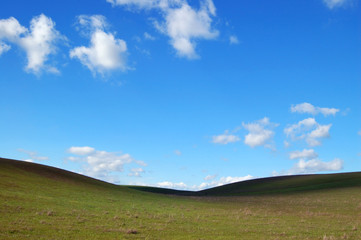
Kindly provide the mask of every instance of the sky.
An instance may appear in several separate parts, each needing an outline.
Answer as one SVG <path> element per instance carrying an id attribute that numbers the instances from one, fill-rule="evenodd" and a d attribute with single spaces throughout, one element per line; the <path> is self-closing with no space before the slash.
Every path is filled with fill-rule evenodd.
<path id="1" fill-rule="evenodd" d="M 0 11 L 0 137 L 0 157 L 33 162 L 61 168 L 113 183 L 125 185 L 145 185 L 179 189 L 198 190 L 250 179 L 282 175 L 361 171 L 361 3 L 357 0 L 254 1 L 188 0 L 109 0 L 87 1 L 3 0 Z"/>

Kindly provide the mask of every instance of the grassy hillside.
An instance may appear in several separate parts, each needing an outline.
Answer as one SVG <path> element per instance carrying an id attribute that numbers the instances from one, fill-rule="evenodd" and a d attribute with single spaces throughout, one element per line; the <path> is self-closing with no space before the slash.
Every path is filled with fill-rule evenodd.
<path id="1" fill-rule="evenodd" d="M 0 239 L 361 239 L 361 189 L 356 179 L 359 174 L 343 175 L 329 175 L 336 180 L 332 184 L 313 176 L 306 176 L 309 182 L 317 185 L 317 191 L 304 191 L 305 181 L 301 184 L 299 177 L 266 179 L 233 184 L 201 192 L 195 194 L 240 194 L 238 184 L 246 184 L 249 192 L 264 193 L 253 196 L 220 197 L 198 196 L 179 196 L 150 193 L 131 188 L 110 184 L 63 170 L 30 163 L 4 159 L 0 159 Z M 281 189 L 291 188 L 298 185 L 302 192 L 294 191 L 290 194 L 265 194 L 268 191 L 281 193 Z M 154 188 L 149 190 L 165 193 L 181 193 L 168 190 Z"/>

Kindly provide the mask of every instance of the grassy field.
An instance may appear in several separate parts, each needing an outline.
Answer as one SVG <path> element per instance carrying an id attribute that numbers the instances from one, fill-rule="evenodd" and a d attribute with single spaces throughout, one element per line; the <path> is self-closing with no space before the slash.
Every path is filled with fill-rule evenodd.
<path id="1" fill-rule="evenodd" d="M 0 159 L 0 239 L 361 239 L 361 173 L 301 176 L 278 178 L 270 178 L 233 184 L 200 192 L 182 192 L 153 188 L 137 188 L 114 185 L 58 169 L 35 164 L 4 159 Z M 159 194 L 168 192 L 174 195 Z"/>

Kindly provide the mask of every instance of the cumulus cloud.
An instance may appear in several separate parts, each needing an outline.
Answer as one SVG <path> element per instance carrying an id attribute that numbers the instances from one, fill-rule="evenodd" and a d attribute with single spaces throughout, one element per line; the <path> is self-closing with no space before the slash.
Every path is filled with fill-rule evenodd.
<path id="1" fill-rule="evenodd" d="M 90 147 L 71 147 L 66 151 L 78 156 L 74 157 L 72 156 L 67 159 L 73 161 L 84 163 L 84 174 L 97 178 L 105 180 L 113 179 L 112 173 L 119 172 L 123 172 L 123 165 L 128 164 L 134 163 L 143 166 L 147 165 L 144 162 L 135 160 L 130 154 L 114 153 L 115 152 L 100 151 Z M 133 174 L 140 175 L 141 171 L 138 171 L 139 169 L 134 168 Z"/>
<path id="2" fill-rule="evenodd" d="M 335 159 L 329 162 L 324 162 L 318 159 L 305 160 L 303 159 L 299 160 L 291 169 L 286 172 L 287 175 L 298 174 L 303 174 L 321 172 L 334 171 L 338 171 L 343 169 L 343 160 L 339 159 L 340 158 L 335 158 Z"/>
<path id="3" fill-rule="evenodd" d="M 225 134 L 217 135 L 212 137 L 212 142 L 216 144 L 221 144 L 225 145 L 226 144 L 235 142 L 240 141 L 240 138 L 238 136 L 230 134 L 228 130 L 227 130 L 223 133 Z"/>
<path id="4" fill-rule="evenodd" d="M 291 108 L 291 112 L 296 113 L 306 113 L 314 115 L 316 115 L 320 113 L 324 115 L 324 116 L 333 115 L 334 115 L 341 110 L 334 108 L 326 108 L 316 107 L 309 103 L 305 103 L 307 102 L 295 105 L 292 105 Z"/>
<path id="5" fill-rule="evenodd" d="M 332 9 L 343 6 L 349 1 L 347 0 L 323 0 L 323 1 L 329 9 Z"/>
<path id="6" fill-rule="evenodd" d="M 129 172 L 128 176 L 141 177 L 141 173 L 144 173 L 145 172 L 144 169 L 140 168 L 133 168 L 130 170 L 130 174 Z"/>
<path id="7" fill-rule="evenodd" d="M 237 177 L 232 177 L 230 176 L 226 177 L 222 177 L 217 180 L 211 175 L 212 176 L 208 176 L 207 175 L 208 179 L 204 179 L 208 182 L 204 182 L 198 185 L 192 185 L 190 186 L 182 182 L 176 183 L 166 181 L 157 183 L 156 186 L 159 187 L 175 189 L 184 190 L 194 190 L 192 191 L 199 190 L 220 186 L 227 184 L 243 181 L 249 180 L 254 178 L 253 176 L 249 175 Z"/>
<path id="8" fill-rule="evenodd" d="M 291 159 L 313 159 L 318 157 L 318 154 L 312 149 L 304 149 L 301 151 L 296 151 L 290 152 L 289 157 Z"/>
<path id="9" fill-rule="evenodd" d="M 273 128 L 278 126 L 278 124 L 272 123 L 271 123 L 267 117 L 266 117 L 262 119 L 248 124 L 242 123 L 243 127 L 250 132 L 245 136 L 244 144 L 251 146 L 250 147 L 263 146 L 271 148 L 272 146 L 271 141 L 274 135 L 274 131 L 272 130 Z"/>
<path id="10" fill-rule="evenodd" d="M 141 9 L 154 9 L 160 12 L 164 18 L 160 21 L 154 20 L 154 26 L 162 33 L 166 35 L 170 38 L 170 43 L 175 50 L 178 56 L 190 59 L 198 58 L 199 57 L 195 50 L 196 46 L 196 41 L 200 39 L 214 39 L 219 35 L 218 31 L 212 28 L 212 19 L 216 14 L 216 9 L 212 0 L 203 0 L 199 9 L 195 9 L 190 6 L 186 0 L 148 0 L 144 1 L 136 0 L 106 0 L 114 6 L 117 5 L 122 6 L 133 7 Z"/>
<path id="11" fill-rule="evenodd" d="M 239 40 L 238 40 L 237 36 L 233 35 L 231 36 L 230 36 L 229 40 L 230 44 L 239 44 Z"/>
<path id="12" fill-rule="evenodd" d="M 318 124 L 314 118 L 308 118 L 303 120 L 302 120 L 295 124 L 289 126 L 284 129 L 284 133 L 293 140 L 300 140 L 304 139 L 309 146 L 317 146 L 321 145 L 321 139 L 330 137 L 329 131 L 332 125 L 333 124 L 323 125 Z"/>
<path id="13" fill-rule="evenodd" d="M 39 156 L 37 152 L 33 151 L 29 151 L 24 149 L 18 149 L 18 151 L 23 153 L 27 155 L 28 157 L 25 161 L 31 162 L 38 161 L 44 161 L 49 160 L 49 157 L 43 156 Z"/>
<path id="14" fill-rule="evenodd" d="M 70 51 L 70 58 L 77 58 L 80 62 L 91 70 L 94 74 L 98 73 L 103 74 L 107 71 L 116 70 L 118 69 L 124 71 L 128 69 L 126 61 L 127 51 L 127 46 L 124 40 L 115 38 L 114 34 L 105 32 L 105 29 L 108 25 L 104 16 L 96 15 L 90 16 L 82 15 L 78 17 L 78 22 L 81 27 L 89 32 L 90 38 L 90 47 L 83 46 L 77 47 Z"/>
<path id="15" fill-rule="evenodd" d="M 25 51 L 27 58 L 27 64 L 25 68 L 27 72 L 32 72 L 37 74 L 41 72 L 41 70 L 45 70 L 49 72 L 58 72 L 58 70 L 53 66 L 46 64 L 50 55 L 56 53 L 56 42 L 60 40 L 65 40 L 66 38 L 59 33 L 55 28 L 55 24 L 52 19 L 42 14 L 31 20 L 29 29 L 23 26 L 13 17 L 6 19 L 0 19 L 0 55 L 7 51 L 12 47 L 6 43 L 8 43 L 16 45 Z"/>
<path id="16" fill-rule="evenodd" d="M 165 182 L 160 182 L 155 185 L 162 188 L 181 189 L 187 189 L 187 185 L 184 183 L 183 182 L 175 183 L 167 181 L 163 181 Z"/>

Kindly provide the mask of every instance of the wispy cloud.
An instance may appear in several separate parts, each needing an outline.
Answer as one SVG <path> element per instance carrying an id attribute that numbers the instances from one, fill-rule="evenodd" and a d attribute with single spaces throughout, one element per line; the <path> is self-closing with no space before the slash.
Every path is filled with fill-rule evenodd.
<path id="1" fill-rule="evenodd" d="M 315 149 L 304 149 L 301 151 L 293 151 L 289 153 L 289 158 L 292 159 L 314 159 L 318 157 L 318 154 L 313 150 Z"/>
<path id="2" fill-rule="evenodd" d="M 216 144 L 223 144 L 223 145 L 240 141 L 240 138 L 237 136 L 232 134 L 231 135 L 227 129 L 224 133 L 225 134 L 217 135 L 212 137 L 212 142 Z"/>
<path id="3" fill-rule="evenodd" d="M 239 44 L 239 40 L 238 40 L 237 36 L 233 35 L 229 37 L 229 40 L 230 44 L 235 44 L 233 45 Z"/>
<path id="4" fill-rule="evenodd" d="M 305 113 L 309 114 L 316 115 L 320 113 L 324 115 L 324 116 L 333 115 L 337 115 L 335 114 L 341 110 L 334 108 L 326 108 L 316 107 L 309 103 L 305 103 L 307 102 L 295 105 L 292 105 L 291 108 L 291 112 L 296 113 Z"/>
<path id="5" fill-rule="evenodd" d="M 343 6 L 350 0 L 323 0 L 323 1 L 329 9 L 332 9 Z"/>
<path id="6" fill-rule="evenodd" d="M 23 153 L 27 155 L 27 159 L 25 161 L 31 162 L 38 161 L 45 161 L 49 160 L 49 157 L 43 156 L 39 156 L 37 152 L 33 151 L 29 151 L 24 149 L 18 149 L 18 151 Z"/>

